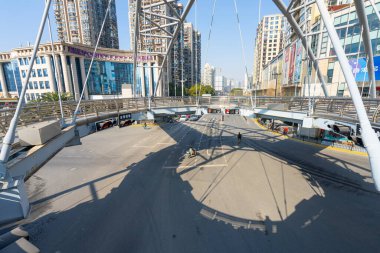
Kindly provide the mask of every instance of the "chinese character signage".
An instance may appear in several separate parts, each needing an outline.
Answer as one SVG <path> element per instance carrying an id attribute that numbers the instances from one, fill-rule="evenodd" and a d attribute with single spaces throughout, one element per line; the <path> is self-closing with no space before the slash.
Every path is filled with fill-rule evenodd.
<path id="1" fill-rule="evenodd" d="M 101 61 L 119 61 L 126 62 L 124 61 L 132 62 L 133 60 L 133 56 L 132 54 L 128 55 L 112 55 L 100 53 L 95 53 L 95 54 L 94 58 Z M 75 54 L 81 56 L 83 56 L 87 58 L 92 58 L 93 52 L 92 52 L 69 46 L 68 49 L 69 53 Z M 147 61 L 151 61 L 153 60 L 153 56 L 149 55 L 144 55 L 146 56 L 140 56 L 138 57 L 138 61 L 143 62 Z"/>

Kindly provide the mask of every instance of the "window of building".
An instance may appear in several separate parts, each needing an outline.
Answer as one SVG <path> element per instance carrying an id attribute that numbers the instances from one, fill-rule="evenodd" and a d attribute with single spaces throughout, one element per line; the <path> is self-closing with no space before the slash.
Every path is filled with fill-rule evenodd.
<path id="1" fill-rule="evenodd" d="M 44 86 L 44 82 L 43 81 L 39 81 L 39 87 L 40 89 L 44 89 L 45 87 Z"/>
<path id="2" fill-rule="evenodd" d="M 42 64 L 46 64 L 46 60 L 44 56 L 41 56 L 41 60 Z"/>
<path id="3" fill-rule="evenodd" d="M 22 65 L 24 65 L 24 61 L 23 58 L 20 58 L 19 60 L 19 64 Z"/>
<path id="4" fill-rule="evenodd" d="M 45 87 L 46 89 L 50 89 L 50 86 L 49 81 L 45 81 Z"/>
<path id="5" fill-rule="evenodd" d="M 327 81 L 328 83 L 332 83 L 334 68 L 335 62 L 331 62 L 328 64 L 327 77 Z"/>
<path id="6" fill-rule="evenodd" d="M 41 62 L 39 57 L 36 57 L 36 61 L 35 59 L 36 63 L 36 64 L 40 64 Z"/>
<path id="7" fill-rule="evenodd" d="M 34 93 L 31 93 L 31 100 L 35 100 L 35 96 Z"/>
<path id="8" fill-rule="evenodd" d="M 36 73 L 34 69 L 32 71 L 32 77 L 36 77 Z"/>
<path id="9" fill-rule="evenodd" d="M 38 85 L 37 81 L 35 81 L 33 82 L 34 86 L 34 89 L 38 89 Z"/>
<path id="10" fill-rule="evenodd" d="M 20 71 L 22 72 L 22 77 L 25 78 L 26 76 L 26 71 L 24 70 Z"/>
<path id="11" fill-rule="evenodd" d="M 28 58 L 24 58 L 25 65 L 28 65 L 29 63 L 29 62 Z"/>
<path id="12" fill-rule="evenodd" d="M 43 76 L 45 77 L 49 76 L 48 75 L 47 69 L 43 69 Z"/>
<path id="13" fill-rule="evenodd" d="M 33 89 L 33 85 L 32 82 L 29 82 L 28 87 L 29 89 Z"/>
<path id="14" fill-rule="evenodd" d="M 42 70 L 41 69 L 37 69 L 38 77 L 42 77 L 43 75 L 42 74 Z"/>

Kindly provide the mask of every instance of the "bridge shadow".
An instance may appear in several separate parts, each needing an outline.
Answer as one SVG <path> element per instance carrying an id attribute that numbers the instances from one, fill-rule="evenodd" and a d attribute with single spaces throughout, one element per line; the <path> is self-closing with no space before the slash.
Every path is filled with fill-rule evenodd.
<path id="1" fill-rule="evenodd" d="M 349 169 L 351 165 L 343 166 L 344 161 L 333 160 L 317 155 L 319 148 L 309 149 L 303 145 L 270 136 L 264 130 L 256 129 L 242 121 L 230 121 L 228 116 L 223 124 L 212 122 L 197 122 L 186 124 L 168 124 L 160 127 L 177 143 L 146 154 L 145 158 L 130 166 L 122 168 L 116 172 L 37 200 L 31 204 L 43 206 L 46 202 L 84 187 L 92 186 L 88 197 L 75 204 L 71 208 L 58 212 L 51 212 L 26 223 L 25 228 L 29 231 L 32 241 L 44 252 L 222 252 L 374 252 L 378 250 L 380 218 L 380 199 L 378 194 L 372 193 L 374 186 L 367 178 Z M 273 194 L 281 219 L 274 220 L 267 216 L 249 219 L 214 209 L 204 201 L 229 174 L 232 170 L 236 170 L 240 157 L 221 174 L 216 174 L 200 198 L 194 196 L 194 187 L 182 177 L 189 173 L 197 173 L 204 166 L 203 170 L 214 169 L 206 166 L 228 155 L 234 156 L 239 151 L 245 151 L 248 156 L 258 151 L 260 156 L 270 156 L 285 166 L 292 166 L 301 172 L 315 194 L 307 199 L 302 199 L 294 208 L 292 213 L 282 212 L 279 202 Z M 120 183 L 116 187 L 110 186 L 109 192 L 105 194 L 94 186 L 97 182 L 123 174 L 128 173 L 119 179 Z M 197 165 L 192 165 L 184 156 L 188 146 L 195 146 L 200 153 Z M 243 142 L 239 145 L 235 144 L 237 131 L 243 132 Z M 268 184 L 272 188 L 268 165 L 263 165 Z M 303 149 L 304 158 L 298 157 L 291 153 L 296 152 L 295 148 Z M 286 207 L 288 186 L 283 182 L 284 203 Z M 206 148 L 210 154 L 205 156 Z"/>

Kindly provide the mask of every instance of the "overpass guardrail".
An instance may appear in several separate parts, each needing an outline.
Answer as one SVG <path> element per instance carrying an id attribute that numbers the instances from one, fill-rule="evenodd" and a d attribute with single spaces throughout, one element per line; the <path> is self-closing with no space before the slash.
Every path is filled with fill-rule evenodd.
<path id="1" fill-rule="evenodd" d="M 216 106 L 229 107 L 252 108 L 254 103 L 258 108 L 264 108 L 271 104 L 279 103 L 286 104 L 287 111 L 307 112 L 309 109 L 309 97 L 257 97 L 256 99 L 249 97 L 215 96 L 213 97 L 202 97 L 198 98 L 198 104 L 196 97 L 158 97 L 151 99 L 150 108 L 177 107 L 195 105 L 211 107 Z M 82 101 L 78 115 L 78 119 L 93 116 L 99 116 L 103 114 L 114 113 L 124 111 L 149 110 L 149 98 L 116 98 L 118 99 L 94 100 L 90 100 Z M 357 121 L 357 114 L 351 98 L 333 97 L 311 97 L 312 105 L 312 115 L 323 115 L 332 117 Z M 61 115 L 59 104 L 58 102 L 42 102 L 24 104 L 18 125 L 23 126 L 47 120 L 60 119 Z M 374 99 L 362 98 L 369 118 L 372 123 L 380 123 L 379 110 L 380 112 L 380 99 Z M 4 108 L 0 110 L 0 133 L 4 134 L 7 130 L 16 108 Z M 76 101 L 63 101 L 63 112 L 66 123 L 72 119 L 77 103 Z"/>

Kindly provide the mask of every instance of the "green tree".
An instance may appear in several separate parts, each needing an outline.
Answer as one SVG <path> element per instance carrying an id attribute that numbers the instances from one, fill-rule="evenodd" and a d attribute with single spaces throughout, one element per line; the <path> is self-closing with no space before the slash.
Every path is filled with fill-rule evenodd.
<path id="1" fill-rule="evenodd" d="M 52 102 L 59 101 L 59 97 L 58 92 L 49 92 L 41 95 L 41 97 L 31 101 L 29 102 Z M 61 93 L 61 99 L 62 101 L 66 101 L 73 100 L 73 98 L 70 93 Z"/>
<path id="2" fill-rule="evenodd" d="M 188 95 L 190 96 L 194 96 L 198 95 L 196 93 L 201 96 L 204 94 L 208 94 L 215 95 L 215 91 L 214 88 L 209 85 L 205 85 L 198 84 L 191 86 L 188 90 Z"/>

